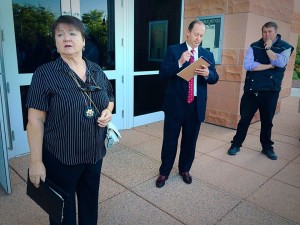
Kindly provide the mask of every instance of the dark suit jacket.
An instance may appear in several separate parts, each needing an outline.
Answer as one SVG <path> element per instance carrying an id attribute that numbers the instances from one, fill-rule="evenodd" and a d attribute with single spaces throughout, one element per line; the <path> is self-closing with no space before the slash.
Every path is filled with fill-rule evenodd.
<path id="1" fill-rule="evenodd" d="M 167 116 L 171 116 L 175 118 L 183 118 L 186 112 L 187 104 L 188 86 L 188 82 L 176 74 L 189 65 L 189 62 L 185 62 L 181 68 L 179 68 L 178 62 L 183 52 L 187 51 L 187 46 L 185 42 L 181 44 L 168 46 L 164 60 L 161 65 L 160 69 L 159 74 L 161 78 L 168 79 L 168 84 L 165 93 L 165 97 L 163 105 L 163 110 Z M 206 105 L 207 97 L 207 84 L 214 84 L 218 81 L 219 77 L 216 71 L 215 66 L 215 61 L 212 53 L 209 51 L 199 46 L 198 51 L 198 57 L 203 56 L 211 62 L 209 69 L 209 75 L 207 79 L 201 76 L 197 76 L 197 108 L 199 121 L 203 122 L 205 118 Z"/>

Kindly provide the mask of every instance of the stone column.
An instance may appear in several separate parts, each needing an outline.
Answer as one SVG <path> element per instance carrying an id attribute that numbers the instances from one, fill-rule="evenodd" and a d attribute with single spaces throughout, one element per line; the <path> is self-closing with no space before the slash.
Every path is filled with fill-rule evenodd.
<path id="1" fill-rule="evenodd" d="M 207 0 L 185 0 L 184 19 L 184 31 L 186 30 L 189 23 L 197 17 L 202 16 L 209 16 L 223 14 L 224 18 L 223 48 L 221 65 L 217 65 L 217 70 L 220 76 L 220 80 L 216 85 L 208 86 L 208 98 L 206 116 L 206 122 L 230 128 L 236 128 L 240 117 L 239 108 L 241 96 L 242 96 L 245 77 L 246 72 L 243 67 L 244 54 L 251 43 L 261 38 L 261 29 L 264 23 L 269 21 L 273 21 L 277 23 L 279 27 L 278 33 L 282 34 L 282 38 L 291 44 L 296 48 L 300 26 L 300 0 L 291 0 L 279 1 L 261 0 L 257 1 L 245 0 L 219 0 L 215 1 Z M 295 51 L 289 62 L 282 85 L 282 89 L 278 103 L 277 112 L 279 112 L 281 99 L 290 95 L 293 71 L 295 59 Z M 256 114 L 252 122 L 259 121 L 259 113 Z"/>

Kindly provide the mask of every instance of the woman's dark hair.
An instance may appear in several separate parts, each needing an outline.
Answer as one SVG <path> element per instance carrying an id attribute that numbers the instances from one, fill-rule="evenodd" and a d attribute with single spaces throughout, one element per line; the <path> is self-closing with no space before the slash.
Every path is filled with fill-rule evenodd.
<path id="1" fill-rule="evenodd" d="M 60 24 L 66 24 L 74 26 L 76 30 L 80 31 L 81 34 L 84 39 L 86 37 L 84 24 L 77 18 L 72 16 L 66 15 L 62 15 L 64 16 L 61 16 L 56 20 L 52 26 L 52 36 L 55 41 L 55 32 L 57 28 Z"/>

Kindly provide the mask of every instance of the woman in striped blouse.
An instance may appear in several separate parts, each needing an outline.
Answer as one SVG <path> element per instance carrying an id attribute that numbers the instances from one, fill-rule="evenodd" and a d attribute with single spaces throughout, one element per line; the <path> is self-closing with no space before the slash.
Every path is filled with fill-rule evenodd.
<path id="1" fill-rule="evenodd" d="M 107 77 L 99 66 L 83 57 L 83 53 L 85 45 L 85 37 L 84 26 L 80 20 L 71 16 L 60 16 L 53 25 L 52 32 L 60 57 L 54 61 L 41 66 L 34 72 L 27 99 L 28 115 L 27 133 L 30 150 L 30 160 L 29 177 L 32 183 L 38 187 L 41 179 L 43 182 L 47 178 L 69 194 L 70 199 L 67 203 L 63 224 L 73 225 L 78 223 L 82 225 L 96 225 L 98 218 L 98 195 L 102 160 L 106 153 L 105 142 L 106 126 L 112 118 L 112 111 L 114 107 L 114 98 L 111 85 Z M 50 217 L 50 225 L 59 224 Z M 76 201 L 78 209 L 78 222 L 76 222 Z"/>

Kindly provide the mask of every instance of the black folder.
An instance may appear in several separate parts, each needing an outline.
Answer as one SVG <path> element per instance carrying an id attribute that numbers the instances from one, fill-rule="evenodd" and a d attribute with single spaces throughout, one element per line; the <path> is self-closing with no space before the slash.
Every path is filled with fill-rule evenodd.
<path id="1" fill-rule="evenodd" d="M 27 183 L 27 195 L 41 207 L 51 218 L 57 222 L 57 223 L 62 224 L 64 219 L 65 210 L 67 206 L 68 198 L 68 193 L 67 193 L 52 182 L 48 179 L 46 178 L 46 182 L 40 181 L 40 185 L 37 189 L 34 185 L 30 180 L 28 174 Z"/>

